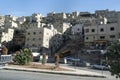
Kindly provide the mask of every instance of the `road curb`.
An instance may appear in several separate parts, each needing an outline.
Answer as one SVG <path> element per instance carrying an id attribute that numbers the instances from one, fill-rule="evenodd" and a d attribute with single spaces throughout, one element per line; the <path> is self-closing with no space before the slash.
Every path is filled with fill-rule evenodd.
<path id="1" fill-rule="evenodd" d="M 5 68 L 7 67 L 4 68 L 2 69 L 9 70 L 22 71 L 31 72 L 44 73 L 52 74 L 56 74 L 65 75 L 76 76 L 89 77 L 93 77 L 106 78 L 106 76 L 98 75 L 94 75 L 82 74 L 68 73 L 69 72 L 65 73 L 57 71 L 45 71 L 43 70 L 44 71 L 40 70 L 35 69 L 37 70 L 33 69 L 35 70 L 28 69 L 24 69 L 20 68 L 22 69 L 18 68 L 20 69 L 15 68 L 17 69 L 9 68 Z"/>

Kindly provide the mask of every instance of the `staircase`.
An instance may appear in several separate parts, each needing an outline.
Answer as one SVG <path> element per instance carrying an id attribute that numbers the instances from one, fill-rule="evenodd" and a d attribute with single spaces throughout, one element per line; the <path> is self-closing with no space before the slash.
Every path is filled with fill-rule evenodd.
<path id="1" fill-rule="evenodd" d="M 73 40 L 69 40 L 65 42 L 63 46 L 62 45 L 60 49 L 59 47 L 59 51 L 58 49 L 57 53 L 60 53 L 67 50 L 70 50 L 71 53 L 70 54 L 71 56 L 76 55 L 74 54 L 79 52 L 79 49 L 80 51 L 83 46 L 83 42 L 78 41 L 76 40 L 77 41 Z"/>

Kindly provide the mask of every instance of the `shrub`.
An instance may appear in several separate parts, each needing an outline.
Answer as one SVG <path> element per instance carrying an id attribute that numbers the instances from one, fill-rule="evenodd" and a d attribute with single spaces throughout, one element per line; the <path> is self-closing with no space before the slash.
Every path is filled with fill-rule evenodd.
<path id="1" fill-rule="evenodd" d="M 110 67 L 110 70 L 111 74 L 116 76 L 116 78 L 120 78 L 120 42 L 117 42 L 108 47 L 107 52 L 107 62 Z"/>
<path id="2" fill-rule="evenodd" d="M 21 65 L 25 65 L 30 63 L 32 59 L 32 52 L 28 49 L 26 48 L 22 50 L 16 52 L 16 55 L 14 59 L 15 64 Z"/>

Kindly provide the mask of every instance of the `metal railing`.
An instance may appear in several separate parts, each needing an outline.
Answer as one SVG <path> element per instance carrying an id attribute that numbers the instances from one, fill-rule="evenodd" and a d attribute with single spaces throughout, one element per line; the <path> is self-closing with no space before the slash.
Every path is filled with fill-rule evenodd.
<path id="1" fill-rule="evenodd" d="M 1 55 L 0 58 L 0 64 L 7 63 L 12 61 L 12 55 Z"/>

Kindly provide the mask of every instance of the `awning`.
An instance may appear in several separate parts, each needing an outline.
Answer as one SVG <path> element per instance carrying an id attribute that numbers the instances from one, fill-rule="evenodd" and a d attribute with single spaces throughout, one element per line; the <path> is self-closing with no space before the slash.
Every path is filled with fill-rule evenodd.
<path id="1" fill-rule="evenodd" d="M 107 40 L 95 40 L 94 43 L 107 43 L 109 41 Z"/>

